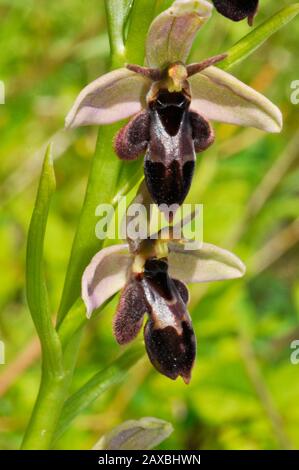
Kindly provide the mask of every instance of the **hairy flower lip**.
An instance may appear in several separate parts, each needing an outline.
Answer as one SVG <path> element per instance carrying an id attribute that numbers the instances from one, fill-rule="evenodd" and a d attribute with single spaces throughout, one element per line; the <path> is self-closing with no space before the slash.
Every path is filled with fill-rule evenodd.
<path id="1" fill-rule="evenodd" d="M 196 64 L 185 65 L 195 35 L 211 16 L 212 5 L 205 0 L 176 0 L 170 8 L 162 12 L 151 24 L 146 41 L 146 67 L 129 63 L 126 68 L 117 69 L 97 79 L 81 91 L 66 119 L 66 127 L 108 124 L 126 118 L 131 118 L 129 122 L 118 131 L 113 142 L 114 150 L 118 157 L 126 161 L 131 161 L 143 156 L 145 180 L 153 201 L 159 206 L 165 204 L 170 205 L 183 203 L 190 189 L 194 173 L 196 154 L 204 151 L 214 143 L 214 132 L 210 122 L 215 121 L 231 124 L 252 127 L 269 132 L 280 132 L 282 125 L 282 116 L 280 110 L 265 97 L 214 65 L 225 58 L 227 54 L 221 54 Z M 170 97 L 176 93 L 182 93 L 182 106 L 174 106 Z M 159 103 L 162 90 L 168 92 L 168 101 L 163 108 Z"/>
<path id="2" fill-rule="evenodd" d="M 190 85 L 195 95 L 191 103 L 191 109 L 197 110 L 200 109 L 205 117 L 213 121 L 216 120 L 220 122 L 227 123 L 249 127 L 254 127 L 269 132 L 276 133 L 281 131 L 283 123 L 281 110 L 265 97 L 226 72 L 212 66 L 195 76 L 190 78 Z"/>

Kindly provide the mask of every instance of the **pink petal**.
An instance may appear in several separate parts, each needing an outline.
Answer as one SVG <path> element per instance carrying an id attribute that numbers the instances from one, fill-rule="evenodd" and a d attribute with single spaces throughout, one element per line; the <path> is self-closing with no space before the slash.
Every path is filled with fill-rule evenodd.
<path id="1" fill-rule="evenodd" d="M 80 93 L 66 118 L 66 127 L 75 127 L 91 125 L 99 125 L 112 123 L 131 116 L 135 114 L 141 110 L 145 104 L 145 97 L 151 85 L 151 81 L 149 79 L 130 71 L 126 68 L 121 68 L 106 74 L 100 77 L 85 87 Z"/>
<path id="2" fill-rule="evenodd" d="M 244 126 L 254 127 L 269 132 L 280 132 L 282 127 L 282 116 L 280 110 L 269 100 L 264 96 L 231 75 L 216 67 L 211 66 L 200 73 L 190 77 L 189 82 L 191 86 L 191 92 L 192 96 L 191 109 L 206 117 L 207 119 Z"/>
<path id="3" fill-rule="evenodd" d="M 160 14 L 152 23 L 148 33 L 146 45 L 146 60 L 149 67 L 164 67 L 167 65 L 178 61 L 185 62 L 188 56 L 195 36 L 198 30 L 204 25 L 211 15 L 212 5 L 208 2 L 204 0 L 176 0 L 171 7 Z"/>

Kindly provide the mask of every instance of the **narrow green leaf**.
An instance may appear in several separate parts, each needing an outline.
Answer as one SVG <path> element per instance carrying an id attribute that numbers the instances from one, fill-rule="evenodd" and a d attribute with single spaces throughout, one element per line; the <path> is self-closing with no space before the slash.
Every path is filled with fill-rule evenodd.
<path id="1" fill-rule="evenodd" d="M 47 221 L 51 198 L 55 190 L 55 178 L 50 145 L 46 152 L 41 175 L 39 185 L 36 201 L 29 229 L 27 247 L 26 270 L 26 282 L 27 298 L 30 311 L 41 342 L 43 354 L 43 358 L 46 364 L 47 372 L 60 374 L 62 369 L 60 341 L 52 322 L 43 270 L 43 247 Z"/>
<path id="2" fill-rule="evenodd" d="M 299 12 L 299 2 L 284 8 L 260 25 L 234 45 L 233 47 L 228 50 L 228 57 L 219 64 L 219 67 L 225 70 L 228 69 L 252 53 L 266 41 L 269 37 L 291 21 Z"/>
<path id="3" fill-rule="evenodd" d="M 111 364 L 106 368 L 96 374 L 81 388 L 70 397 L 66 402 L 62 411 L 61 417 L 56 431 L 55 440 L 59 438 L 69 426 L 73 419 L 88 407 L 100 396 L 111 387 L 122 382 L 127 377 L 128 371 L 144 354 L 144 346 L 140 344 L 136 344 L 128 350 Z"/>
<path id="4" fill-rule="evenodd" d="M 165 421 L 152 417 L 145 417 L 138 420 L 129 420 L 116 427 L 109 433 L 100 439 L 93 448 L 93 450 L 150 450 L 157 446 L 167 438 L 173 432 L 173 428 L 171 424 Z"/>
<path id="5" fill-rule="evenodd" d="M 88 321 L 86 314 L 86 307 L 82 299 L 78 298 L 69 311 L 59 326 L 58 331 L 61 342 L 63 348 L 68 345 L 69 342 L 74 335 L 84 327 Z M 93 313 L 93 318 L 100 314 L 105 308 L 112 300 L 114 296 L 105 301 L 103 305 Z"/>

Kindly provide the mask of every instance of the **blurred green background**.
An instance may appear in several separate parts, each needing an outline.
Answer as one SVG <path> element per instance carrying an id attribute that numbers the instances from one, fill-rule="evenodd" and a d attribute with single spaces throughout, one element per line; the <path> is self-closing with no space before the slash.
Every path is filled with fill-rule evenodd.
<path id="1" fill-rule="evenodd" d="M 172 422 L 175 431 L 160 447 L 167 449 L 264 449 L 299 448 L 299 367 L 290 363 L 290 341 L 299 338 L 299 212 L 298 208 L 299 172 L 299 153 L 298 106 L 290 104 L 291 82 L 299 79 L 298 54 L 299 17 L 273 37 L 255 53 L 229 71 L 274 101 L 283 111 L 285 125 L 281 135 L 267 135 L 259 131 L 216 124 L 216 144 L 198 158 L 196 175 L 188 201 L 204 204 L 204 237 L 206 241 L 231 249 L 245 261 L 248 271 L 244 279 L 193 287 L 190 308 L 198 341 L 198 354 L 191 383 L 188 387 L 180 380 L 173 382 L 157 373 L 145 358 L 130 371 L 129 379 L 103 396 L 83 415 L 78 417 L 56 446 L 62 449 L 89 449 L 101 435 L 126 419 L 154 416 Z M 64 118 L 74 99 L 82 87 L 108 69 L 109 51 L 103 2 L 99 0 L 0 0 L 0 78 L 6 85 L 6 104 L 0 106 L 0 248 L 0 338 L 6 345 L 6 364 L 0 366 L 0 449 L 18 449 L 36 397 L 40 375 L 39 346 L 25 300 L 24 279 L 26 237 L 34 201 L 44 148 L 49 139 L 55 142 L 57 189 L 49 219 L 45 251 L 46 272 L 53 312 L 57 309 L 74 232 L 82 203 L 97 132 L 96 127 L 67 132 L 63 130 Z M 121 352 L 112 335 L 111 325 L 116 299 L 98 319 L 89 322 L 81 348 L 73 386 L 74 390 Z M 194 43 L 191 61 L 223 52 L 249 31 L 246 21 L 235 25 L 216 13 Z M 291 1 L 261 0 L 260 12 L 255 22 L 256 26 Z"/>

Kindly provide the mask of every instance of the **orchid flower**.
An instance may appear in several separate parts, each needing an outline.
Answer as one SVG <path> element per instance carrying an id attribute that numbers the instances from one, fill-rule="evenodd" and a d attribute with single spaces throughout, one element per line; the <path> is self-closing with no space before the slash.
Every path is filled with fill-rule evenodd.
<path id="1" fill-rule="evenodd" d="M 214 134 L 210 121 L 215 121 L 244 126 L 250 126 L 269 132 L 279 132 L 282 127 L 282 117 L 279 109 L 266 98 L 231 75 L 212 65 L 223 59 L 224 55 L 213 57 L 197 64 L 185 65 L 196 33 L 210 18 L 213 6 L 205 0 L 176 0 L 171 7 L 160 14 L 152 23 L 149 29 L 146 42 L 146 67 L 131 65 L 113 71 L 95 80 L 81 91 L 66 119 L 66 127 L 108 124 L 126 118 L 133 117 L 116 135 L 114 143 L 115 153 L 124 160 L 133 160 L 144 154 L 144 170 L 146 183 L 153 199 L 158 205 L 182 204 L 189 190 L 193 176 L 196 154 L 208 148 L 214 140 Z M 223 2 L 215 2 L 220 10 Z M 236 2 L 224 2 L 230 4 Z"/>
<path id="2" fill-rule="evenodd" d="M 259 0 L 212 0 L 216 10 L 224 16 L 234 21 L 238 21 L 242 20 L 247 17 L 248 18 L 248 22 L 250 26 L 253 24 L 253 20 L 257 12 Z"/>
<path id="3" fill-rule="evenodd" d="M 246 268 L 240 259 L 228 251 L 204 242 L 198 249 L 191 249 L 187 240 L 175 239 L 171 236 L 165 237 L 162 230 L 158 238 L 154 237 L 132 242 L 106 247 L 95 255 L 85 270 L 82 279 L 82 297 L 86 306 L 88 318 L 112 296 L 121 290 L 120 298 L 113 323 L 114 334 L 118 344 L 126 344 L 133 340 L 142 328 L 145 314 L 148 318 L 144 328 L 144 339 L 148 356 L 153 365 L 159 372 L 172 379 L 182 376 L 185 383 L 189 383 L 196 353 L 196 340 L 187 306 L 189 299 L 189 294 L 186 283 L 200 283 L 242 277 Z"/>

